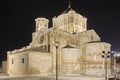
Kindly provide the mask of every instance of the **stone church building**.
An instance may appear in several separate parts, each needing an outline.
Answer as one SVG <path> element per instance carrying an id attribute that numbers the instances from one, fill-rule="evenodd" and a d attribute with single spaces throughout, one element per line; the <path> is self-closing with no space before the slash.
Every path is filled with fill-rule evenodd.
<path id="1" fill-rule="evenodd" d="M 94 29 L 88 30 L 87 29 L 87 18 L 81 15 L 75 11 L 71 8 L 66 9 L 63 13 L 56 17 L 52 18 L 52 23 L 53 23 L 52 27 L 48 26 L 49 22 L 49 20 L 45 18 L 42 17 L 35 19 L 36 25 L 35 29 L 37 29 L 32 34 L 32 40 L 30 44 L 20 49 L 16 49 L 12 51 L 8 51 L 7 54 L 7 73 L 11 76 L 28 76 L 26 75 L 34 76 L 38 76 L 55 75 L 56 73 L 56 62 L 57 64 L 57 70 L 59 75 L 77 75 L 81 74 L 92 75 L 104 75 L 105 67 L 104 68 L 105 62 L 105 58 L 102 58 L 103 51 L 107 52 L 110 51 L 111 46 L 110 44 L 105 42 L 101 42 L 101 40 L 99 36 L 95 31 Z M 107 68 L 109 72 L 110 70 L 110 58 L 108 58 L 107 61 Z"/>

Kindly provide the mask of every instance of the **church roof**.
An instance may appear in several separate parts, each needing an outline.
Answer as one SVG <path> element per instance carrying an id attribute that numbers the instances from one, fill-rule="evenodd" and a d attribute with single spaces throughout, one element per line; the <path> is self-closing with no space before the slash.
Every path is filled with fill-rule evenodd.
<path id="1" fill-rule="evenodd" d="M 43 52 L 49 52 L 40 47 L 33 47 L 35 48 L 31 48 L 30 51 L 34 51 Z"/>
<path id="2" fill-rule="evenodd" d="M 75 11 L 71 8 L 67 8 L 63 13 L 64 14 L 69 12 L 70 11 Z"/>
<path id="3" fill-rule="evenodd" d="M 71 45 L 67 45 L 64 47 L 62 48 L 75 48 L 71 46 L 69 46 Z"/>

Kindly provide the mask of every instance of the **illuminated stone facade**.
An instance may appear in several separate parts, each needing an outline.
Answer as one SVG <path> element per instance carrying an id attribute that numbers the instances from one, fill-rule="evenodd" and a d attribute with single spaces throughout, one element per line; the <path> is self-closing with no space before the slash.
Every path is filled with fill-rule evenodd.
<path id="1" fill-rule="evenodd" d="M 111 45 L 109 43 L 101 42 L 100 43 L 100 38 L 97 34 L 93 29 L 89 30 L 87 30 L 87 18 L 84 17 L 78 13 L 73 10 L 74 9 L 69 8 L 69 9 L 65 11 L 60 15 L 56 17 L 53 18 L 53 25 L 50 29 L 48 26 L 48 24 L 49 20 L 45 18 L 39 18 L 35 19 L 36 23 L 36 28 L 35 32 L 32 33 L 32 42 L 27 46 L 20 49 L 17 49 L 12 51 L 8 51 L 7 54 L 7 72 L 10 76 L 37 75 L 55 75 L 56 73 L 56 54 L 57 52 L 58 74 L 61 75 L 74 75 L 78 74 L 97 75 L 103 75 L 104 73 L 104 58 L 102 58 L 102 51 L 110 51 L 110 49 Z M 110 66 L 110 58 L 108 58 L 107 61 L 108 65 L 107 66 L 109 72 Z M 59 43 L 58 49 L 56 49 L 56 42 L 60 42 Z"/>

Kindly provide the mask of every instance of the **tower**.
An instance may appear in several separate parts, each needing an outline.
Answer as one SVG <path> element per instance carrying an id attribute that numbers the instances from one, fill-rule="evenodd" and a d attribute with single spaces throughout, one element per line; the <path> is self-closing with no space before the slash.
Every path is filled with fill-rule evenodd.
<path id="1" fill-rule="evenodd" d="M 36 18 L 35 21 L 36 23 L 35 32 L 32 33 L 32 43 L 31 41 L 30 45 L 38 46 L 36 45 L 43 45 L 47 44 L 48 40 L 47 42 L 47 36 L 44 35 L 48 32 L 48 24 L 49 20 L 45 18 L 41 17 L 43 18 L 39 17 L 41 18 Z"/>
<path id="2" fill-rule="evenodd" d="M 37 18 L 36 20 L 35 18 L 36 24 L 36 32 L 40 30 L 42 29 L 40 28 L 48 28 L 48 24 L 49 20 L 45 18 Z"/>
<path id="3" fill-rule="evenodd" d="M 54 17 L 53 20 L 53 27 L 67 32 L 72 33 L 76 33 L 83 32 L 87 30 L 87 18 L 86 18 L 83 16 L 79 14 L 70 7 L 67 7 L 69 8 L 62 13 L 62 14 L 57 17 Z"/>

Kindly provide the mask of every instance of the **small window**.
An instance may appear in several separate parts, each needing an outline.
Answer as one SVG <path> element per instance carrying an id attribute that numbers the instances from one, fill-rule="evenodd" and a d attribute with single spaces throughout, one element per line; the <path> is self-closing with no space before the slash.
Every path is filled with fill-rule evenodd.
<path id="1" fill-rule="evenodd" d="M 12 64 L 14 64 L 14 60 L 12 58 Z"/>
<path id="2" fill-rule="evenodd" d="M 93 40 L 93 35 L 91 35 L 91 40 Z"/>
<path id="3" fill-rule="evenodd" d="M 50 45 L 48 45 L 48 52 L 50 52 Z"/>
<path id="4" fill-rule="evenodd" d="M 24 63 L 24 58 L 22 58 L 22 63 Z"/>

